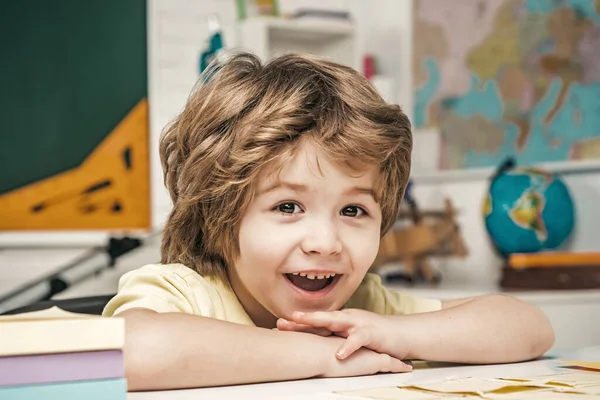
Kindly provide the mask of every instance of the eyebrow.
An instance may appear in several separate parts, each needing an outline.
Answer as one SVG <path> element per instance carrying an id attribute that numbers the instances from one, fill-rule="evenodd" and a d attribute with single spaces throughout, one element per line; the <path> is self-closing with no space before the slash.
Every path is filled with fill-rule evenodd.
<path id="1" fill-rule="evenodd" d="M 263 195 L 278 189 L 288 189 L 296 192 L 301 193 L 308 191 L 308 189 L 306 185 L 289 182 L 282 181 L 278 181 L 274 183 L 259 191 L 258 196 Z"/>
<path id="2" fill-rule="evenodd" d="M 374 192 L 374 190 L 370 188 L 354 187 L 344 192 L 346 195 L 361 194 L 368 195 L 374 198 L 375 197 Z"/>
<path id="3" fill-rule="evenodd" d="M 288 189 L 295 192 L 300 193 L 304 193 L 308 191 L 308 187 L 305 185 L 291 182 L 279 181 L 274 183 L 259 191 L 258 196 L 263 195 L 278 189 Z M 357 187 L 352 187 L 344 192 L 344 195 L 348 195 L 361 194 L 370 196 L 375 198 L 373 188 Z"/>

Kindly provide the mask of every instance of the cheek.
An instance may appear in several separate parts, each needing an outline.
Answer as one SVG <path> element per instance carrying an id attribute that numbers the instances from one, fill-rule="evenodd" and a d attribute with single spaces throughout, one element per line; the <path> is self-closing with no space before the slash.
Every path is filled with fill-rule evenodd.
<path id="1" fill-rule="evenodd" d="M 251 272 L 271 270 L 277 268 L 286 256 L 289 245 L 289 239 L 281 229 L 276 229 L 264 219 L 254 220 L 249 218 L 241 224 L 240 229 L 239 237 L 240 259 L 238 265 L 246 271 L 238 271 L 242 274 Z"/>
<path id="2" fill-rule="evenodd" d="M 356 232 L 348 238 L 346 245 L 349 251 L 354 267 L 360 270 L 364 270 L 365 271 L 369 269 L 375 259 L 379 249 L 380 237 L 380 230 L 376 225 L 374 228 L 366 231 Z"/>

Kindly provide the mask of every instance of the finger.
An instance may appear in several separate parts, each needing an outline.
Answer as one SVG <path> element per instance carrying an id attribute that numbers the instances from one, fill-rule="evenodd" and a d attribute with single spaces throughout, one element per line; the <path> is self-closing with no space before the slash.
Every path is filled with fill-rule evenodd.
<path id="1" fill-rule="evenodd" d="M 362 347 L 368 345 L 368 336 L 365 330 L 357 330 L 356 332 L 352 332 L 347 338 L 341 345 L 338 349 L 336 353 L 336 357 L 341 360 L 346 358 Z"/>
<path id="2" fill-rule="evenodd" d="M 328 336 L 333 335 L 331 331 L 325 328 L 319 327 L 315 327 L 308 325 L 298 324 L 294 322 L 283 319 L 279 319 L 277 322 L 277 329 L 284 331 L 292 331 L 309 333 L 316 334 L 322 336 Z"/>
<path id="3" fill-rule="evenodd" d="M 413 370 L 413 369 L 412 365 L 410 365 L 396 358 L 386 355 L 389 359 L 388 361 L 389 365 L 389 369 L 388 372 L 397 373 L 409 372 Z"/>
<path id="4" fill-rule="evenodd" d="M 292 317 L 294 322 L 305 325 L 309 325 L 317 327 L 324 327 L 332 331 L 341 331 L 349 328 L 353 325 L 351 316 L 345 313 L 338 311 L 327 312 L 325 311 L 319 311 L 317 312 L 306 313 L 300 312 L 294 312 Z"/>

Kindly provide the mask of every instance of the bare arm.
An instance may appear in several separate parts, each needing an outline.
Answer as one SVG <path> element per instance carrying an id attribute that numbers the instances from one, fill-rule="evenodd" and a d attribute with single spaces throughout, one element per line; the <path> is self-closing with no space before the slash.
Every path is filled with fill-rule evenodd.
<path id="1" fill-rule="evenodd" d="M 297 332 L 286 332 L 247 326 L 181 313 L 158 313 L 143 309 L 132 309 L 119 314 L 126 319 L 125 367 L 129 390 L 154 390 L 214 386 L 300 379 L 321 376 L 347 376 L 373 374 L 379 372 L 404 372 L 409 369 L 400 361 L 385 354 L 379 354 L 366 349 L 352 359 L 345 361 L 336 360 L 334 354 L 342 338 L 326 338 L 315 335 Z"/>
<path id="2" fill-rule="evenodd" d="M 411 332 L 408 357 L 428 360 L 470 363 L 493 363 L 514 362 L 533 359 L 542 355 L 551 348 L 554 342 L 554 332 L 549 320 L 538 308 L 509 296 L 499 295 L 488 295 L 469 299 L 463 299 L 446 302 L 441 311 L 397 317 L 393 317 L 393 329 Z M 403 335 L 397 337 L 407 337 Z"/>

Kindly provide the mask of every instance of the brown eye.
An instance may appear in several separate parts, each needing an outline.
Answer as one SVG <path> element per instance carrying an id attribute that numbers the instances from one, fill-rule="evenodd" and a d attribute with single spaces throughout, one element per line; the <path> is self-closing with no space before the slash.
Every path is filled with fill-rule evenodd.
<path id="1" fill-rule="evenodd" d="M 357 217 L 366 214 L 366 213 L 361 207 L 355 206 L 347 206 L 342 209 L 341 213 L 343 216 L 350 217 Z"/>
<path id="2" fill-rule="evenodd" d="M 299 208 L 296 204 L 288 202 L 289 203 L 283 203 L 277 206 L 277 210 L 282 213 L 289 214 L 293 214 L 296 210 L 296 208 Z"/>

